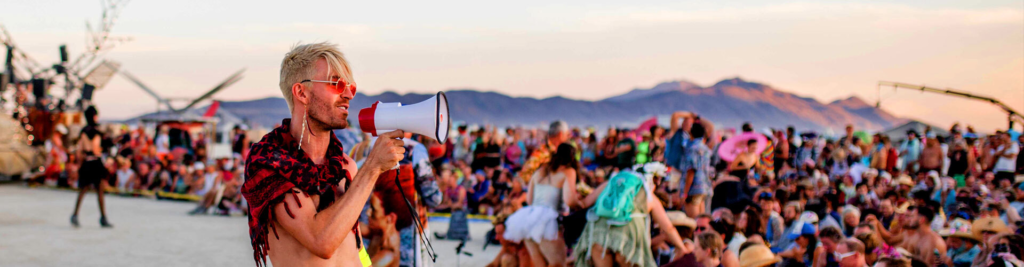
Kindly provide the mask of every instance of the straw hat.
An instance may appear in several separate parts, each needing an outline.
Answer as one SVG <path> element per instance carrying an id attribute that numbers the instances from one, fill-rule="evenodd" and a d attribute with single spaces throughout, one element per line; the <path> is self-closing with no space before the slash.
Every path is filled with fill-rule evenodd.
<path id="1" fill-rule="evenodd" d="M 915 185 L 913 181 L 908 175 L 904 174 L 903 174 L 899 176 L 899 178 L 893 181 L 893 186 L 900 185 L 905 185 L 913 187 Z"/>
<path id="2" fill-rule="evenodd" d="M 690 228 L 696 228 L 696 223 L 694 219 L 688 217 L 684 212 L 680 211 L 667 211 L 666 214 L 669 219 L 674 226 L 682 226 Z"/>
<path id="3" fill-rule="evenodd" d="M 909 209 L 910 203 L 909 201 L 908 201 L 901 204 L 896 208 L 895 213 L 900 214 L 907 213 L 905 212 Z"/>
<path id="4" fill-rule="evenodd" d="M 967 239 L 972 240 L 976 242 L 981 242 L 980 238 L 972 231 L 972 223 L 966 220 L 961 218 L 957 218 L 950 223 L 948 228 L 942 229 L 939 232 L 940 236 L 947 237 L 955 237 L 963 239 Z"/>
<path id="5" fill-rule="evenodd" d="M 1009 233 L 1011 232 L 1009 228 L 1002 220 L 996 217 L 986 217 L 975 220 L 972 225 L 973 233 L 977 236 L 981 236 L 981 232 L 988 231 L 999 233 Z"/>
<path id="6" fill-rule="evenodd" d="M 780 258 L 772 253 L 768 247 L 764 245 L 755 245 L 744 249 L 739 258 L 740 267 L 759 267 L 768 265 L 772 265 L 780 261 Z"/>

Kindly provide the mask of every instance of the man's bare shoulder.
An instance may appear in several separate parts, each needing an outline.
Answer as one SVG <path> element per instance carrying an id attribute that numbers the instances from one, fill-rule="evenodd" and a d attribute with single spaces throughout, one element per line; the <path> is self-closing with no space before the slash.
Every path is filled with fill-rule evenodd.
<path id="1" fill-rule="evenodd" d="M 940 243 L 945 244 L 945 242 L 944 240 L 938 233 L 934 232 L 930 232 L 929 235 L 932 242 L 930 243 L 936 243 L 936 244 Z"/>

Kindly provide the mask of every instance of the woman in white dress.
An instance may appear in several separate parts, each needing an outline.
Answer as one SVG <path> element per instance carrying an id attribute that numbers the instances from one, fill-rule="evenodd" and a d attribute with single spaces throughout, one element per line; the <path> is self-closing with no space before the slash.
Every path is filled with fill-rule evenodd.
<path id="1" fill-rule="evenodd" d="M 559 227 L 558 219 L 564 206 L 577 207 L 582 203 L 577 197 L 575 192 L 577 172 L 580 164 L 575 160 L 576 149 L 568 144 L 563 144 L 558 147 L 556 152 L 545 166 L 534 173 L 529 186 L 527 201 L 529 205 L 513 213 L 505 222 L 506 228 L 503 237 L 507 240 L 514 242 L 524 241 L 534 266 L 564 266 L 566 257 L 566 245 Z"/>

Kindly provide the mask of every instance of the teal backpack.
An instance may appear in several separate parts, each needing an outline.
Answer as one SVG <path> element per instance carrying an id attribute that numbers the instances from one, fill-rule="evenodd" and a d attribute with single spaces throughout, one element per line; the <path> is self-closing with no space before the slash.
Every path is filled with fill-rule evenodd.
<path id="1" fill-rule="evenodd" d="M 645 188 L 643 176 L 641 174 L 631 171 L 621 171 L 610 179 L 608 183 L 598 198 L 595 206 L 592 210 L 594 211 L 594 215 L 608 219 L 610 224 L 626 224 L 631 220 L 634 207 L 634 199 L 637 193 Z"/>

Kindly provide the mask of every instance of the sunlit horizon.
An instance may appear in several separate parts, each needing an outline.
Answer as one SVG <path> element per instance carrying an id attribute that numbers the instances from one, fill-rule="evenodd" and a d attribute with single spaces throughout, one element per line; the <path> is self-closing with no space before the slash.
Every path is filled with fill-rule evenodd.
<path id="1" fill-rule="evenodd" d="M 542 2 L 492 3 L 341 3 L 322 1 L 303 6 L 279 2 L 134 1 L 125 6 L 112 34 L 134 38 L 106 54 L 166 97 L 196 97 L 242 67 L 248 69 L 243 80 L 219 93 L 215 99 L 237 101 L 281 96 L 277 84 L 281 56 L 296 42 L 330 41 L 339 45 L 351 63 L 360 92 L 373 95 L 387 91 L 425 93 L 454 89 L 471 89 L 496 92 L 515 97 L 545 98 L 554 96 L 593 101 L 674 80 L 686 80 L 705 87 L 727 78 L 739 77 L 824 103 L 856 95 L 872 105 L 881 97 L 881 108 L 899 117 L 921 120 L 943 128 L 959 121 L 985 131 L 1006 127 L 1006 114 L 988 103 L 942 95 L 878 88 L 878 81 L 894 81 L 967 91 L 996 98 L 1021 111 L 1024 105 L 1024 8 L 1019 1 L 988 1 L 981 3 L 938 1 L 915 3 L 880 1 L 848 3 L 786 1 L 766 3 L 751 1 L 723 3 L 686 2 L 626 3 L 597 1 L 574 5 Z M 27 1 L 6 4 L 0 20 L 20 47 L 43 64 L 57 62 L 57 46 L 66 42 L 73 56 L 83 52 L 85 20 L 96 22 L 101 8 L 93 1 L 58 1 L 42 3 Z M 154 111 L 155 100 L 119 75 L 94 96 L 106 119 L 123 119 Z"/>

